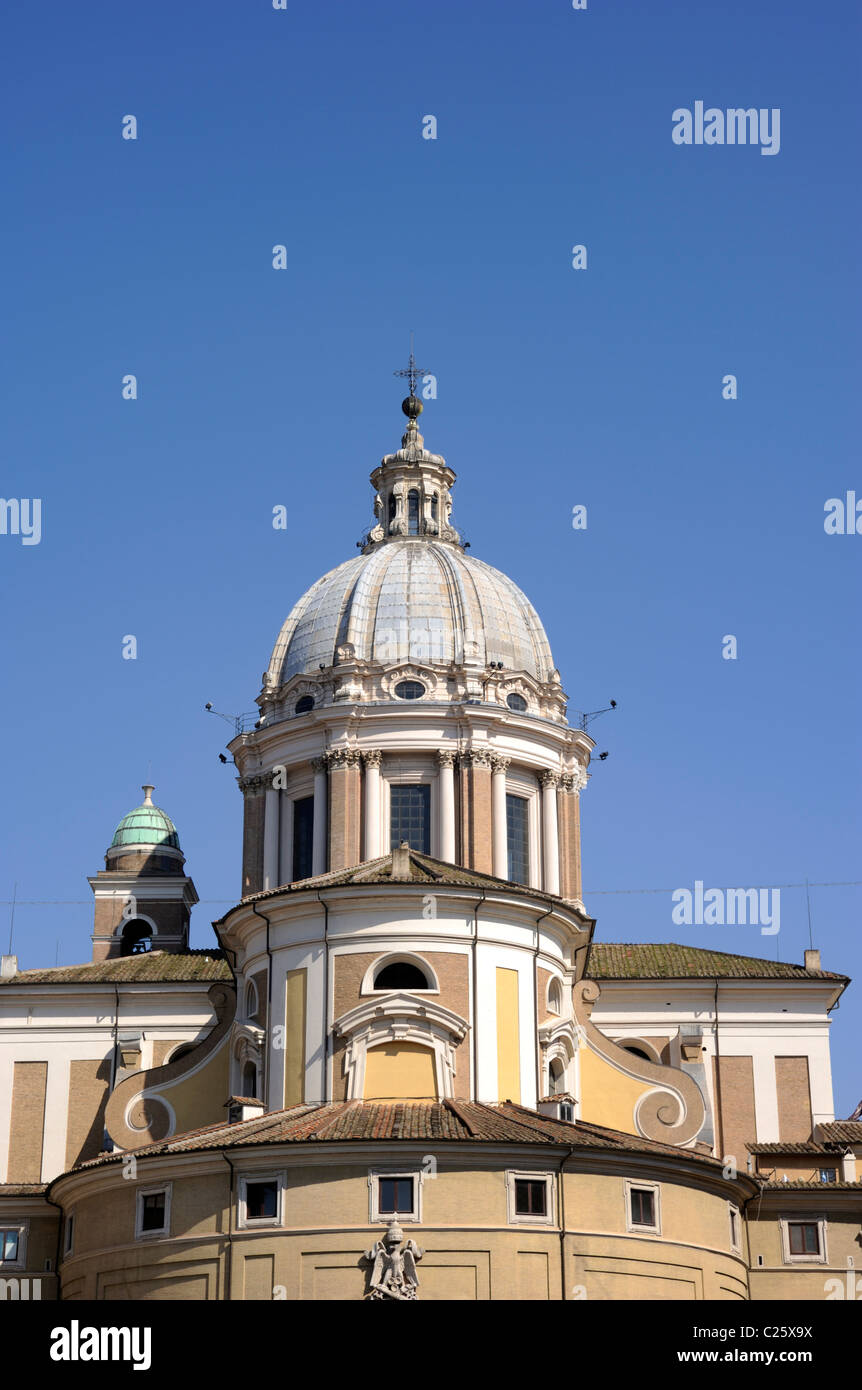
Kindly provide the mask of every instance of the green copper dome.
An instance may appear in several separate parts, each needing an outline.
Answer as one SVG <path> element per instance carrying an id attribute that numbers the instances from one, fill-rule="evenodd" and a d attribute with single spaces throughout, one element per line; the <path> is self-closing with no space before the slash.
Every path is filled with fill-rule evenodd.
<path id="1" fill-rule="evenodd" d="M 142 845 L 168 847 L 179 850 L 180 846 L 178 834 L 175 826 L 165 812 L 153 804 L 151 795 L 154 788 L 150 785 L 144 785 L 142 789 L 146 795 L 143 803 L 124 816 L 117 827 L 109 849 Z"/>

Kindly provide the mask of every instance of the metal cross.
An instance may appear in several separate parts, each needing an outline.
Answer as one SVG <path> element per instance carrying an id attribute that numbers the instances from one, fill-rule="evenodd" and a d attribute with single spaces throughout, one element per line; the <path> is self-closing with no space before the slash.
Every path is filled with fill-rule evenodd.
<path id="1" fill-rule="evenodd" d="M 415 397 L 415 389 L 418 379 L 426 374 L 427 369 L 417 368 L 413 348 L 413 340 L 414 336 L 412 332 L 410 336 L 411 342 L 410 354 L 408 367 L 394 372 L 397 377 L 407 378 L 409 382 L 410 395 Z"/>

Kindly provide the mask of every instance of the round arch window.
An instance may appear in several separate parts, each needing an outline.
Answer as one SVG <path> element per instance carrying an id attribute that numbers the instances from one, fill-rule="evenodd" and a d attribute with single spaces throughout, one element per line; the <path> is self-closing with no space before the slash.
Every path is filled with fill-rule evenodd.
<path id="1" fill-rule="evenodd" d="M 425 687 L 421 682 L 413 680 L 404 680 L 396 684 L 394 692 L 398 698 L 406 700 L 413 700 L 421 698 L 425 693 Z"/>
<path id="2" fill-rule="evenodd" d="M 636 1045 L 623 1044 L 624 1050 L 637 1057 L 643 1060 L 650 1062 L 654 1060 L 644 1049 Z"/>
<path id="3" fill-rule="evenodd" d="M 121 947 L 121 956 L 146 953 L 152 949 L 152 927 L 147 923 L 139 919 L 131 919 L 123 929 Z"/>
<path id="4" fill-rule="evenodd" d="M 314 708 L 314 701 L 313 697 L 309 695 L 304 695 L 298 700 L 295 707 L 295 714 L 299 715 L 308 712 Z"/>
<path id="5" fill-rule="evenodd" d="M 513 692 L 508 695 L 506 702 L 510 709 L 517 712 L 525 712 L 528 707 L 526 699 L 522 695 Z"/>
<path id="6" fill-rule="evenodd" d="M 430 989 L 429 981 L 423 970 L 418 966 L 408 961 L 396 961 L 383 966 L 376 974 L 374 978 L 374 988 L 380 990 L 397 990 L 401 989 L 411 991 Z"/>

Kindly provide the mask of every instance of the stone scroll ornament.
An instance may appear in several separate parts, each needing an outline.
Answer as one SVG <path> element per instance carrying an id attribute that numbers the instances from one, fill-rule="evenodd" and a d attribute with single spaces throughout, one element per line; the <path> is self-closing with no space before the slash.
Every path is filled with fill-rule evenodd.
<path id="1" fill-rule="evenodd" d="M 696 1081 L 681 1069 L 652 1062 L 636 1056 L 610 1039 L 591 1023 L 591 1012 L 602 991 L 595 981 L 582 979 L 573 989 L 574 1013 L 591 1049 L 618 1070 L 652 1088 L 643 1095 L 635 1107 L 634 1120 L 638 1133 L 644 1138 L 676 1146 L 689 1146 L 701 1131 L 706 1117 L 706 1108 L 703 1095 Z"/>
<path id="2" fill-rule="evenodd" d="M 419 1282 L 415 1266 L 424 1254 L 412 1239 L 406 1239 L 402 1229 L 394 1219 L 390 1224 L 384 1238 L 380 1240 L 363 1257 L 372 1266 L 368 1293 L 365 1297 L 370 1301 L 394 1300 L 399 1301 L 416 1301 Z"/>

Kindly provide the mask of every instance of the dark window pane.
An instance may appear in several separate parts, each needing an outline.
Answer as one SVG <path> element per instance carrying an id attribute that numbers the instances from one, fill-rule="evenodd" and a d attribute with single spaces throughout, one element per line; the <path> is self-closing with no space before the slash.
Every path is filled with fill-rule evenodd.
<path id="1" fill-rule="evenodd" d="M 413 1214 L 413 1179 L 408 1177 L 379 1178 L 379 1214 Z"/>
<path id="2" fill-rule="evenodd" d="M 142 1211 L 141 1230 L 146 1231 L 154 1231 L 163 1230 L 165 1223 L 165 1204 L 166 1198 L 164 1192 L 143 1195 L 142 1201 Z"/>
<path id="3" fill-rule="evenodd" d="M 395 687 L 395 695 L 401 699 L 420 699 L 425 693 L 425 687 L 421 682 L 410 680 L 399 682 Z"/>
<path id="4" fill-rule="evenodd" d="M 546 1215 L 547 1186 L 545 1179 L 534 1180 L 529 1179 L 515 1179 L 515 1208 L 516 1214 L 530 1215 Z"/>
<path id="5" fill-rule="evenodd" d="M 820 1181 L 825 1183 L 828 1182 L 836 1182 L 837 1170 L 833 1168 L 822 1168 L 820 1171 Z"/>
<path id="6" fill-rule="evenodd" d="M 508 707 L 514 711 L 519 712 L 523 712 L 527 710 L 527 701 L 520 694 L 513 692 L 508 695 L 507 700 Z"/>
<path id="7" fill-rule="evenodd" d="M 408 535 L 419 535 L 419 493 L 415 490 L 411 490 L 408 494 Z"/>
<path id="8" fill-rule="evenodd" d="M 427 990 L 429 987 L 428 980 L 420 968 L 408 962 L 394 962 L 379 971 L 375 978 L 375 988 L 382 989 Z"/>
<path id="9" fill-rule="evenodd" d="M 430 785 L 398 786 L 390 787 L 390 846 L 395 849 L 405 840 L 414 851 L 430 853 Z"/>
<path id="10" fill-rule="evenodd" d="M 528 801 L 524 798 L 507 794 L 506 799 L 508 868 L 508 877 L 510 881 L 525 884 L 529 884 L 529 854 Z"/>
<path id="11" fill-rule="evenodd" d="M 293 880 L 299 880 L 310 877 L 312 873 L 312 853 L 314 796 L 300 799 L 294 802 L 293 843 Z"/>
<path id="12" fill-rule="evenodd" d="M 632 1220 L 633 1224 L 651 1226 L 655 1224 L 655 1208 L 654 1193 L 648 1190 L 632 1189 L 631 1198 Z"/>
<path id="13" fill-rule="evenodd" d="M 314 701 L 313 697 L 309 695 L 304 695 L 298 700 L 295 707 L 295 713 L 298 715 L 309 711 L 314 708 Z"/>
<path id="14" fill-rule="evenodd" d="M 789 1224 L 790 1248 L 791 1254 L 820 1254 L 819 1232 L 817 1223 L 810 1223 L 794 1222 Z"/>
<path id="15" fill-rule="evenodd" d="M 273 1218 L 277 1217 L 278 1191 L 278 1184 L 274 1181 L 264 1181 L 262 1182 L 247 1182 L 246 1187 L 246 1213 L 248 1219 L 256 1219 Z"/>
<path id="16" fill-rule="evenodd" d="M 14 1261 L 18 1259 L 19 1241 L 19 1234 L 17 1230 L 5 1230 L 0 1233 L 0 1256 L 5 1261 Z"/>

